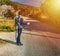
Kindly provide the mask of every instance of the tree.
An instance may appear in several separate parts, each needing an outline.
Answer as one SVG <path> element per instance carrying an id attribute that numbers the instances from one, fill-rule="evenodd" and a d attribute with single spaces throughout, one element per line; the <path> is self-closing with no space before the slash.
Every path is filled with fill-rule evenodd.
<path id="1" fill-rule="evenodd" d="M 2 5 L 3 4 L 10 4 L 12 2 L 9 0 L 0 0 L 0 4 Z"/>
<path id="2" fill-rule="evenodd" d="M 6 16 L 12 19 L 14 19 L 15 15 L 13 11 L 12 13 L 11 10 L 7 10 Z"/>

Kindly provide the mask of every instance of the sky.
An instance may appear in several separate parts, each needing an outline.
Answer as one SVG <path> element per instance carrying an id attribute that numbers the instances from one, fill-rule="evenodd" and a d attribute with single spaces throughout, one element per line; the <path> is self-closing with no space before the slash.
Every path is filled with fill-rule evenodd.
<path id="1" fill-rule="evenodd" d="M 24 4 L 36 7 L 40 7 L 41 3 L 42 3 L 46 0 L 13 0 L 11 1 L 22 3 L 20 4 Z"/>

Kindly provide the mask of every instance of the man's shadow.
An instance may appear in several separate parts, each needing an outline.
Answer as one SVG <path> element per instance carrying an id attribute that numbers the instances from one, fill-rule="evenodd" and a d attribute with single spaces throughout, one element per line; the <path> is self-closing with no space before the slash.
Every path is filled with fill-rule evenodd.
<path id="1" fill-rule="evenodd" d="M 16 42 L 9 40 L 4 39 L 0 38 L 0 42 L 1 41 L 12 44 L 16 45 Z"/>

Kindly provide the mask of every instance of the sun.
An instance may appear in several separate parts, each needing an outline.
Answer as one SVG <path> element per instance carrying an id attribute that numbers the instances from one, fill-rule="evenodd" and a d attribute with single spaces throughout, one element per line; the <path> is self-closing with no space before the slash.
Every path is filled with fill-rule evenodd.
<path id="1" fill-rule="evenodd" d="M 55 9 L 60 9 L 60 0 L 54 0 L 53 3 L 54 8 L 55 6 Z"/>

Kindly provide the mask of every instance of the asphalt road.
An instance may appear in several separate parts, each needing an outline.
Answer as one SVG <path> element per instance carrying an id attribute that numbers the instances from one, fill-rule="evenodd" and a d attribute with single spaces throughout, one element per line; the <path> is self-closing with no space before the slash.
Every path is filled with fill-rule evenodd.
<path id="1" fill-rule="evenodd" d="M 53 27 L 47 25 L 40 22 L 34 21 L 30 21 L 30 25 L 28 27 L 30 28 L 27 30 L 30 30 L 30 36 L 25 37 L 27 38 L 26 41 L 26 49 L 25 56 L 60 56 L 60 30 Z M 36 32 L 36 34 L 31 33 L 33 32 Z"/>
<path id="2" fill-rule="evenodd" d="M 25 51 L 26 49 L 25 53 L 25 56 L 60 56 L 60 51 L 58 47 L 55 46 L 57 45 L 53 44 L 55 43 L 51 41 L 48 37 L 38 36 L 33 36 L 29 39 L 30 38 L 27 38 L 26 42 Z M 26 36 L 28 37 L 30 36 Z"/>
<path id="3" fill-rule="evenodd" d="M 4 40 L 7 44 L 3 44 L 3 45 L 0 49 L 0 56 L 60 56 L 60 30 L 47 25 L 40 22 L 32 21 L 28 21 L 31 22 L 29 26 L 25 27 L 25 29 L 24 29 L 21 37 L 21 41 L 23 44 L 23 46 L 17 46 L 15 43 L 15 32 L 10 33 L 6 32 L 8 33 L 4 32 L 6 33 L 1 32 L 3 33 L 0 33 L 0 40 Z"/>

